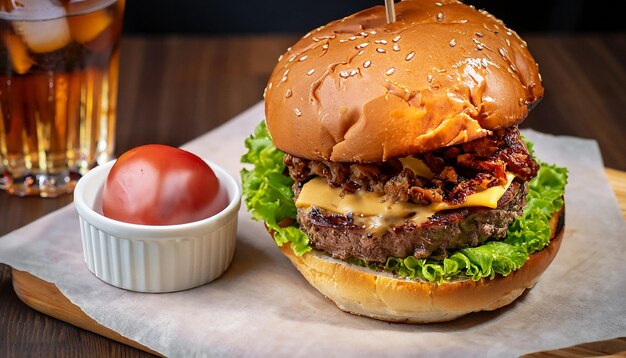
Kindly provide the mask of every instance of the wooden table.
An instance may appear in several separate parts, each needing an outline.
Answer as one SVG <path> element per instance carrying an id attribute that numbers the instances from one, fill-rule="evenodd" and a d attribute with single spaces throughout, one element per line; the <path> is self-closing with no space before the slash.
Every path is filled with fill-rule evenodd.
<path id="1" fill-rule="evenodd" d="M 296 40 L 295 36 L 246 37 L 126 37 L 122 42 L 117 138 L 117 154 L 146 143 L 160 143 L 178 146 L 215 127 L 260 100 L 269 74 L 280 54 Z M 524 36 L 540 67 L 546 89 L 545 98 L 532 112 L 523 126 L 550 133 L 574 135 L 598 140 L 607 167 L 626 171 L 626 111 L 626 33 L 597 36 Z M 59 356 L 73 355 L 78 356 L 142 356 L 148 354 L 36 312 L 19 301 L 12 288 L 10 268 L 0 264 L 0 356 L 50 355 Z M 71 202 L 71 195 L 55 199 L 16 198 L 0 192 L 0 236 L 5 234 Z M 554 356 L 580 355 L 626 351 L 626 339 L 576 347 L 549 353 Z"/>

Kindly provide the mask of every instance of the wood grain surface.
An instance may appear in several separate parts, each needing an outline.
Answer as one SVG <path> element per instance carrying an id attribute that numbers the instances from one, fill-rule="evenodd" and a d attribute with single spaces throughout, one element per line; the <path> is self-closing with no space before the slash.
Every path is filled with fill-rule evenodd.
<path id="1" fill-rule="evenodd" d="M 260 100 L 267 79 L 279 55 L 296 40 L 298 36 L 248 36 L 243 37 L 127 37 L 122 41 L 116 154 L 120 154 L 134 146 L 150 143 L 160 143 L 178 146 L 217 126 Z M 596 139 L 603 154 L 605 166 L 626 171 L 626 157 L 623 143 L 626 138 L 626 120 L 623 109 L 626 103 L 626 33 L 609 35 L 544 36 L 536 35 L 524 37 L 539 64 L 546 89 L 546 96 L 522 125 L 549 133 L 564 134 Z M 20 301 L 12 288 L 10 268 L 0 264 L 0 357 L 43 356 L 141 356 L 149 354 L 34 311 Z M 15 198 L 0 191 L 0 236 L 10 232 L 71 202 L 70 194 L 57 199 Z M 583 347 L 573 351 L 560 350 L 556 356 L 596 355 L 625 350 L 623 339 Z M 626 180 L 619 179 L 616 184 L 624 188 Z"/>
<path id="2" fill-rule="evenodd" d="M 85 314 L 79 307 L 75 305 L 66 297 L 62 294 L 54 284 L 40 279 L 26 272 L 20 271 L 13 269 L 12 272 L 14 290 L 20 300 L 32 308 L 45 314 L 84 329 L 91 331 L 100 335 L 153 354 L 157 355 L 158 353 L 136 342 L 125 337 L 114 331 L 99 324 L 94 320 Z"/>

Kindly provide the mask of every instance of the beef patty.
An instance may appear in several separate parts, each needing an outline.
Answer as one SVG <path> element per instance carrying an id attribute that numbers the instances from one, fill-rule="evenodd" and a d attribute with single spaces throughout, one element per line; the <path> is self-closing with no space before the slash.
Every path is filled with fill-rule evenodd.
<path id="1" fill-rule="evenodd" d="M 380 235 L 373 235 L 360 226 L 356 225 L 352 216 L 333 213 L 317 208 L 298 208 L 297 220 L 309 238 L 310 245 L 317 250 L 324 251 L 333 257 L 343 260 L 354 258 L 375 262 L 386 262 L 388 257 L 404 258 L 412 255 L 418 258 L 440 258 L 447 257 L 449 249 L 456 249 L 477 246 L 489 239 L 504 239 L 508 227 L 516 217 L 521 215 L 528 189 L 528 184 L 516 178 L 500 199 L 497 208 L 462 208 L 437 212 L 425 222 L 419 225 L 409 221 L 391 228 Z"/>

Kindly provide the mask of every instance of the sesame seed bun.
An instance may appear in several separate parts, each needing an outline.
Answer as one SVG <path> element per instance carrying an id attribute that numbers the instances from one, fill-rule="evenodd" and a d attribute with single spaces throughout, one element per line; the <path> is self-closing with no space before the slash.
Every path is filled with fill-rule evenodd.
<path id="1" fill-rule="evenodd" d="M 344 311 L 381 320 L 393 322 L 420 323 L 443 322 L 452 320 L 472 312 L 495 310 L 511 303 L 527 289 L 532 287 L 550 264 L 559 250 L 564 230 L 564 208 L 553 216 L 549 223 L 552 231 L 551 243 L 542 250 L 533 253 L 521 268 L 506 276 L 497 275 L 494 279 L 485 278 L 477 281 L 469 280 L 440 283 L 425 282 L 400 278 L 387 273 L 379 272 L 331 258 L 320 252 L 310 252 L 300 256 L 295 255 L 288 244 L 281 246 L 281 251 L 301 273 L 310 284 Z"/>
<path id="2" fill-rule="evenodd" d="M 269 80 L 265 95 L 267 125 L 278 148 L 297 157 L 340 162 L 376 162 L 428 151 L 477 139 L 486 135 L 492 130 L 512 126 L 522 121 L 534 103 L 544 95 L 538 68 L 522 39 L 499 20 L 487 13 L 455 1 L 408 0 L 396 3 L 397 22 L 386 24 L 384 6 L 376 6 L 309 32 L 281 57 Z"/>

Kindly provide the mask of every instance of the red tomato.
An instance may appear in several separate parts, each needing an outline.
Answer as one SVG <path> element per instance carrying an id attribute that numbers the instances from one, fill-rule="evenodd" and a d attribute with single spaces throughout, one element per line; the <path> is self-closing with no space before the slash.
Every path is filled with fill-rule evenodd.
<path id="1" fill-rule="evenodd" d="M 105 184 L 103 194 L 103 214 L 109 218 L 130 223 L 149 225 L 169 225 L 187 223 L 207 218 L 223 210 L 228 204 L 225 190 L 221 187 L 212 169 L 199 157 L 189 152 L 169 146 L 152 144 L 134 148 L 123 154 L 112 167 Z"/>

